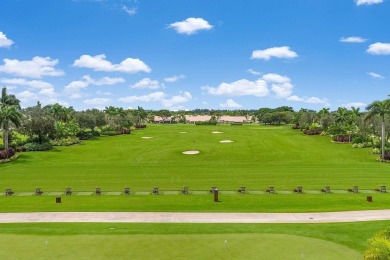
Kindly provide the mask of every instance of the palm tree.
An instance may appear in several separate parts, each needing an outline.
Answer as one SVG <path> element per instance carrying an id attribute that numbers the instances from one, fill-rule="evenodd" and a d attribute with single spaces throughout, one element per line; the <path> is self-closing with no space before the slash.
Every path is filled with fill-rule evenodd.
<path id="1" fill-rule="evenodd" d="M 385 99 L 387 100 L 379 101 L 375 101 L 370 104 L 365 109 L 369 111 L 366 115 L 365 120 L 367 120 L 373 117 L 374 116 L 379 116 L 381 120 L 381 159 L 384 160 L 385 152 L 385 116 L 390 115 L 390 99 Z"/>
<path id="2" fill-rule="evenodd" d="M 320 119 L 320 125 L 323 126 L 323 120 L 325 116 L 330 114 L 330 109 L 328 108 L 324 108 L 320 110 L 317 114 L 319 115 Z"/>
<path id="3" fill-rule="evenodd" d="M 8 153 L 9 143 L 9 129 L 12 123 L 15 127 L 20 127 L 22 115 L 19 108 L 15 105 L 10 105 L 8 106 L 0 106 L 0 122 L 2 133 L 3 142 L 6 153 Z"/>
<path id="4" fill-rule="evenodd" d="M 20 126 L 22 114 L 21 115 L 20 101 L 13 95 L 8 95 L 6 87 L 3 87 L 2 90 L 0 100 L 0 123 L 4 148 L 8 155 L 9 141 L 9 129 L 11 124 L 15 125 L 16 127 Z"/>

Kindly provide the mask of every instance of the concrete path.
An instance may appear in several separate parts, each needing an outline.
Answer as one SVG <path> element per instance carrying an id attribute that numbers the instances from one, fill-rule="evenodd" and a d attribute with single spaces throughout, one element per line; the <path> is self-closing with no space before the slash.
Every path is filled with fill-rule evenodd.
<path id="1" fill-rule="evenodd" d="M 27 213 L 0 213 L 0 223 L 30 223 L 53 222 L 107 222 L 130 223 L 321 223 L 344 222 L 374 221 L 377 220 L 390 220 L 390 210 L 372 210 L 368 211 L 357 211 L 335 212 L 313 213 L 190 213 L 168 212 L 49 212 Z"/>

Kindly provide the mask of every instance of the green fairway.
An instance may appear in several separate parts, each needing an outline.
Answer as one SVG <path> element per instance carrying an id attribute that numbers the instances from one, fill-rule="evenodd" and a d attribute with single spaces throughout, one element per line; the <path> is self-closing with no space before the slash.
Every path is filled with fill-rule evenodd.
<path id="1" fill-rule="evenodd" d="M 309 259 L 361 259 L 360 253 L 344 246 L 317 239 L 286 235 L 245 234 L 235 235 L 228 234 L 220 235 L 137 235 L 103 236 L 82 235 L 68 236 L 52 236 L 48 237 L 23 235 L 12 235 L 0 236 L 1 245 L 7 244 L 7 250 L 0 249 L 0 259 L 30 259 L 38 256 L 48 259 L 62 259 L 66 258 L 87 259 L 152 259 L 157 257 L 161 259 L 206 259 L 210 258 L 225 259 L 300 259 L 304 258 Z M 21 247 L 24 251 L 18 251 Z"/>
<path id="2" fill-rule="evenodd" d="M 238 211 L 246 212 L 317 211 L 327 211 L 359 209 L 375 209 L 388 207 L 390 199 L 386 194 L 374 194 L 373 189 L 388 183 L 389 165 L 376 162 L 376 155 L 370 155 L 370 149 L 352 149 L 350 144 L 334 144 L 325 136 L 307 136 L 289 127 L 272 127 L 253 125 L 233 126 L 229 125 L 211 126 L 177 125 L 150 125 L 145 129 L 136 131 L 132 134 L 112 137 L 102 137 L 69 147 L 57 147 L 52 151 L 22 153 L 17 161 L 0 165 L 0 189 L 12 188 L 16 193 L 11 197 L 0 196 L 0 202 L 7 207 L 2 207 L 0 211 L 55 211 L 59 210 L 96 211 Z M 65 200 L 62 206 L 54 205 L 54 195 L 59 195 L 64 192 L 66 187 L 71 187 L 75 196 Z M 220 189 L 222 203 L 214 205 L 208 191 L 214 185 Z M 125 187 L 131 187 L 132 195 L 127 198 L 112 195 L 108 198 L 107 194 L 120 194 Z M 104 196 L 78 196 L 77 194 L 92 194 L 96 187 L 101 187 Z M 156 185 L 164 196 L 136 196 L 150 193 Z M 44 192 L 42 198 L 31 197 L 36 187 L 41 187 Z M 178 194 L 183 186 L 188 186 L 191 194 L 187 197 Z M 351 194 L 346 191 L 356 184 L 363 193 Z M 320 194 L 325 185 L 329 185 L 335 194 Z M 249 194 L 239 195 L 236 191 L 240 186 L 245 186 Z M 274 186 L 278 194 L 262 194 L 270 186 Z M 298 186 L 303 186 L 304 194 L 293 194 L 292 190 Z M 181 153 L 187 150 L 197 150 L 201 152 L 196 155 L 186 155 Z M 366 195 L 373 195 L 374 203 L 366 203 Z M 231 140 L 233 143 L 220 143 L 221 140 Z M 141 137 L 153 137 L 147 139 Z"/>
<path id="3" fill-rule="evenodd" d="M 226 259 L 302 259 L 302 252 L 304 259 L 361 259 L 361 255 L 365 248 L 367 239 L 381 229 L 389 225 L 390 221 L 378 221 L 376 222 L 317 224 L 135 224 L 113 223 L 60 223 L 28 224 L 0 224 L 0 258 L 5 259 L 31 259 L 32 257 L 40 259 L 59 258 L 63 259 L 73 258 L 82 259 L 93 258 L 100 259 L 116 257 L 122 259 L 126 258 L 145 259 L 156 257 L 164 259 L 176 258 L 181 259 L 203 259 L 207 258 Z"/>

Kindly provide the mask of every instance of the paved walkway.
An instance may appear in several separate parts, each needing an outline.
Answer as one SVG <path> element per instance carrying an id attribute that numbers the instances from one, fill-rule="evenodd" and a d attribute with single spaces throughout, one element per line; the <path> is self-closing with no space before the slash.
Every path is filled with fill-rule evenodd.
<path id="1" fill-rule="evenodd" d="M 190 213 L 168 212 L 49 212 L 27 213 L 0 213 L 0 223 L 30 223 L 53 222 L 109 222 L 132 223 L 321 223 L 344 222 L 374 221 L 379 220 L 390 220 L 390 210 L 372 210 L 368 211 L 357 211 L 335 212 L 313 213 Z"/>

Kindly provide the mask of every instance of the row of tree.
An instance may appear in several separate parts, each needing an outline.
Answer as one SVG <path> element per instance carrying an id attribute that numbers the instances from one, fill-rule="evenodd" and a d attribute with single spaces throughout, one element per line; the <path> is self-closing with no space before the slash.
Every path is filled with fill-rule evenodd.
<path id="1" fill-rule="evenodd" d="M 36 106 L 29 107 L 22 109 L 19 100 L 13 95 L 7 93 L 7 89 L 3 86 L 0 103 L 0 121 L 4 150 L 8 152 L 10 141 L 17 139 L 12 133 L 11 129 L 17 129 L 21 133 L 28 136 L 30 142 L 42 144 L 51 140 L 58 142 L 70 139 L 70 142 L 77 142 L 78 138 L 84 139 L 101 133 L 105 134 L 128 133 L 131 127 L 139 128 L 144 127 L 146 122 L 153 122 L 155 115 L 164 118 L 171 118 L 170 122 L 185 123 L 185 115 L 209 115 L 216 121 L 221 115 L 245 116 L 253 122 L 275 125 L 290 124 L 308 134 L 315 134 L 324 133 L 331 136 L 335 141 L 363 143 L 370 141 L 377 136 L 381 141 L 381 158 L 386 160 L 387 145 L 390 135 L 384 130 L 389 128 L 390 103 L 389 99 L 374 102 L 366 107 L 367 112 L 361 112 L 359 108 L 353 108 L 349 109 L 341 107 L 334 111 L 324 108 L 319 111 L 304 109 L 297 111 L 287 105 L 276 108 L 261 108 L 257 110 L 219 110 L 195 109 L 191 111 L 145 110 L 141 107 L 134 109 L 126 109 L 110 106 L 103 110 L 91 109 L 76 112 L 72 107 L 66 107 L 59 104 L 43 106 L 38 102 Z M 390 147 L 387 153 L 390 159 Z"/>

